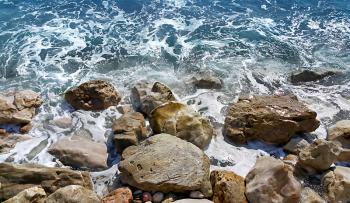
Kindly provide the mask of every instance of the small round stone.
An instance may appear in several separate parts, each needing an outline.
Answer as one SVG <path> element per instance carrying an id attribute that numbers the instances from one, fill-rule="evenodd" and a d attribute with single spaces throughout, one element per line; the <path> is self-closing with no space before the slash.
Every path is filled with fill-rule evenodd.
<path id="1" fill-rule="evenodd" d="M 143 194 L 142 190 L 136 190 L 133 194 L 134 199 L 141 199 L 142 198 L 142 194 Z"/>
<path id="2" fill-rule="evenodd" d="M 153 202 L 156 203 L 160 203 L 164 198 L 164 194 L 161 192 L 155 192 L 157 193 L 153 194 Z"/>
<path id="3" fill-rule="evenodd" d="M 142 195 L 142 200 L 143 202 L 152 201 L 152 197 L 151 193 L 147 192 L 144 192 Z"/>

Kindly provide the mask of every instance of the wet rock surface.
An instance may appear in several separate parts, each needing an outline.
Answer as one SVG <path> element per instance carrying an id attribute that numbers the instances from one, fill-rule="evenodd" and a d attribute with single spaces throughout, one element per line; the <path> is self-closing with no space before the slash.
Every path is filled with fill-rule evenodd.
<path id="1" fill-rule="evenodd" d="M 221 89 L 223 86 L 223 82 L 221 79 L 210 73 L 204 72 L 200 72 L 191 78 L 191 83 L 196 87 L 202 89 Z"/>
<path id="2" fill-rule="evenodd" d="M 211 140 L 213 133 L 213 129 L 209 121 L 196 112 L 186 105 L 178 102 L 170 102 L 158 107 L 151 113 L 150 122 L 152 128 L 155 133 L 165 133 L 173 135 L 182 139 L 190 142 L 202 149 L 208 145 Z"/>
<path id="3" fill-rule="evenodd" d="M 74 135 L 69 137 L 66 137 L 53 144 L 48 150 L 48 152 L 60 160 L 64 165 L 75 167 L 73 168 L 87 169 L 95 171 L 103 170 L 107 168 L 107 146 L 103 143 L 99 143 L 95 142 L 88 138 L 83 136 Z"/>
<path id="4" fill-rule="evenodd" d="M 45 202 L 46 203 L 101 203 L 101 201 L 99 197 L 93 191 L 79 185 L 70 185 L 61 188 L 57 190 L 53 193 L 49 195 Z"/>
<path id="5" fill-rule="evenodd" d="M 197 190 L 202 192 L 206 197 L 210 197 L 212 195 L 212 191 L 209 176 L 209 158 L 196 146 L 188 142 L 171 135 L 165 134 L 158 134 L 147 139 L 137 146 L 132 146 L 123 151 L 123 157 L 124 160 L 120 162 L 119 169 L 121 173 L 121 177 L 123 182 L 143 190 L 155 192 L 176 192 L 187 193 Z"/>
<path id="6" fill-rule="evenodd" d="M 325 78 L 331 76 L 337 75 L 337 72 L 331 71 L 320 72 L 316 72 L 311 70 L 304 70 L 304 71 L 297 73 L 292 74 L 290 79 L 293 85 L 294 84 L 299 84 L 307 82 L 312 82 L 320 80 Z"/>
<path id="7" fill-rule="evenodd" d="M 346 167 L 337 166 L 333 171 L 330 171 L 323 176 L 322 181 L 322 185 L 327 194 L 326 199 L 331 203 L 345 202 L 349 202 L 350 200 L 350 168 Z"/>
<path id="8" fill-rule="evenodd" d="M 213 189 L 213 199 L 214 203 L 248 203 L 248 202 L 245 196 L 245 181 L 243 177 L 237 175 L 233 172 L 227 171 L 212 171 L 210 177 L 211 182 Z"/>
<path id="9" fill-rule="evenodd" d="M 114 137 L 113 138 L 115 146 L 118 152 L 121 153 L 126 148 L 133 145 L 136 145 L 141 141 L 146 138 L 147 138 L 147 131 L 146 127 L 145 120 L 142 114 L 137 112 L 130 112 L 132 113 L 127 113 L 122 116 L 114 121 L 113 126 Z"/>
<path id="10" fill-rule="evenodd" d="M 232 105 L 227 112 L 223 134 L 236 143 L 241 144 L 253 139 L 259 139 L 265 142 L 275 144 L 283 144 L 289 141 L 291 137 L 297 133 L 302 133 L 311 132 L 317 129 L 320 123 L 316 118 L 317 113 L 309 109 L 303 104 L 297 100 L 294 96 L 289 95 L 287 96 L 256 96 L 250 99 L 241 98 L 238 102 Z"/>
<path id="11" fill-rule="evenodd" d="M 110 82 L 100 80 L 93 80 L 69 89 L 65 94 L 65 98 L 68 103 L 76 109 L 91 110 L 102 110 L 106 109 L 111 106 L 117 106 L 121 99 L 120 95 Z"/>
<path id="12" fill-rule="evenodd" d="M 17 143 L 30 139 L 31 137 L 27 135 L 17 134 L 0 134 L 0 154 L 4 154 L 9 152 L 10 150 L 14 148 Z"/>
<path id="13" fill-rule="evenodd" d="M 262 157 L 258 158 L 256 163 L 252 170 L 249 172 L 246 178 L 246 191 L 245 193 L 247 198 L 250 203 L 292 203 L 299 202 L 301 190 L 301 185 L 298 181 L 293 174 L 293 167 L 287 164 L 283 163 L 283 161 L 270 157 Z"/>
<path id="14" fill-rule="evenodd" d="M 152 83 L 144 81 L 141 81 L 134 86 L 131 92 L 131 99 L 133 106 L 135 110 L 149 116 L 152 110 L 161 105 L 167 102 L 172 101 L 176 101 L 176 99 L 170 88 L 165 85 L 165 84 L 158 82 Z"/>
<path id="15" fill-rule="evenodd" d="M 72 185 L 80 185 L 88 189 L 92 189 L 92 182 L 90 176 L 88 172 L 76 171 L 68 169 L 63 168 L 47 167 L 37 165 L 29 164 L 19 165 L 7 163 L 0 163 L 0 181 L 1 185 L 0 190 L 0 200 L 5 200 L 10 198 L 16 195 L 20 192 L 24 190 L 32 187 L 39 186 L 43 188 L 48 195 L 52 193 L 58 189 L 65 186 Z"/>

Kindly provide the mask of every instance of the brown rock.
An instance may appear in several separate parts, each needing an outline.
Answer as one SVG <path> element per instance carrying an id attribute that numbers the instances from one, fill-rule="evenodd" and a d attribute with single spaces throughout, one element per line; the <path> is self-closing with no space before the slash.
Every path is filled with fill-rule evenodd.
<path id="1" fill-rule="evenodd" d="M 292 136 L 297 133 L 302 133 L 311 132 L 318 128 L 319 122 L 316 118 L 317 114 L 298 101 L 296 97 L 290 96 L 256 96 L 251 99 L 241 99 L 230 107 L 226 116 L 223 134 L 225 135 L 236 143 L 244 143 L 252 139 L 259 139 L 268 143 L 277 144 L 287 143 Z"/>
<path id="2" fill-rule="evenodd" d="M 159 82 L 155 82 L 154 84 L 144 81 L 142 81 L 134 86 L 132 90 L 131 99 L 132 103 L 135 110 L 149 116 L 152 110 L 161 105 L 169 101 L 176 101 L 176 100 L 170 88 L 163 84 Z"/>
<path id="3" fill-rule="evenodd" d="M 46 194 L 44 190 L 40 187 L 31 187 L 33 188 L 29 188 L 22 191 L 15 196 L 3 202 L 4 203 L 44 203 L 46 198 Z"/>
<path id="4" fill-rule="evenodd" d="M 108 82 L 101 80 L 93 80 L 82 84 L 77 87 L 71 88 L 65 93 L 65 97 L 66 101 L 76 109 L 91 110 L 102 110 L 106 109 L 111 106 L 117 106 L 121 98 L 119 94 L 112 84 Z"/>
<path id="5" fill-rule="evenodd" d="M 210 177 L 211 182 L 213 189 L 213 199 L 214 203 L 248 203 L 248 202 L 245 196 L 245 182 L 243 177 L 237 175 L 233 172 L 225 171 L 212 171 Z"/>
<path id="6" fill-rule="evenodd" d="M 124 105 L 122 105 L 117 107 L 118 112 L 122 114 L 127 114 L 125 113 L 133 112 L 133 108 L 132 105 L 128 104 Z"/>
<path id="7" fill-rule="evenodd" d="M 156 133 L 165 133 L 170 134 L 185 140 L 194 144 L 202 149 L 206 147 L 210 142 L 213 134 L 213 129 L 209 121 L 196 112 L 186 105 L 178 102 L 169 102 L 158 107 L 151 113 L 150 120 L 150 124 L 155 134 Z"/>
<path id="8" fill-rule="evenodd" d="M 283 161 L 270 157 L 260 157 L 253 168 L 248 174 L 246 178 L 246 191 L 245 193 L 247 198 L 250 203 L 292 203 L 299 202 L 301 189 L 301 185 L 293 175 L 293 168 L 287 164 L 283 163 Z"/>
<path id="9" fill-rule="evenodd" d="M 77 168 L 95 170 L 103 170 L 107 168 L 107 146 L 103 143 L 97 143 L 85 137 L 74 135 L 76 136 L 66 137 L 53 144 L 49 149 L 48 152 L 59 159 L 63 164 Z"/>
<path id="10" fill-rule="evenodd" d="M 18 165 L 7 163 L 0 163 L 0 181 L 1 185 L 0 190 L 0 201 L 8 199 L 14 196 L 20 192 L 31 187 L 40 186 L 44 189 L 47 194 L 50 194 L 62 187 L 69 185 L 81 185 L 91 190 L 93 186 L 90 176 L 88 172 L 75 171 L 68 169 L 62 168 L 46 167 L 32 164 Z"/>
<path id="11" fill-rule="evenodd" d="M 217 77 L 216 77 L 212 74 L 206 72 L 202 72 L 198 74 L 194 76 L 193 76 L 191 80 L 195 87 L 203 89 L 221 89 L 223 85 L 223 82 Z"/>
<path id="12" fill-rule="evenodd" d="M 344 120 L 337 122 L 335 125 L 331 126 L 328 130 L 328 140 L 336 142 L 341 146 L 341 151 L 337 159 L 339 161 L 341 161 L 350 162 L 350 120 Z"/>
<path id="13" fill-rule="evenodd" d="M 327 203 L 322 197 L 313 190 L 311 188 L 307 187 L 302 190 L 301 195 L 300 203 Z"/>
<path id="14" fill-rule="evenodd" d="M 333 71 L 320 72 L 320 73 L 313 71 L 309 70 L 305 70 L 299 73 L 296 73 L 291 75 L 291 80 L 292 84 L 298 84 L 307 82 L 311 82 L 315 81 L 320 80 L 326 77 L 336 75 L 337 73 Z"/>
<path id="15" fill-rule="evenodd" d="M 25 125 L 30 123 L 36 112 L 36 108 L 38 108 L 42 103 L 40 95 L 30 90 L 22 90 L 24 91 L 11 92 L 1 95 L 0 96 L 0 124 L 6 124 Z"/>
<path id="16" fill-rule="evenodd" d="M 137 145 L 139 142 L 147 137 L 147 131 L 144 118 L 142 114 L 137 112 L 130 112 L 132 113 L 127 113 L 122 116 L 116 120 L 114 121 L 113 126 L 114 136 L 114 140 L 115 146 L 118 152 L 120 153 L 126 148 L 133 145 Z"/>
<path id="17" fill-rule="evenodd" d="M 23 134 L 29 133 L 33 126 L 30 122 L 29 124 L 27 124 L 23 126 L 20 128 L 20 132 Z"/>
<path id="18" fill-rule="evenodd" d="M 103 198 L 102 202 L 105 203 L 131 203 L 133 202 L 133 198 L 132 191 L 127 187 L 122 187 L 124 188 L 119 188 L 113 191 L 105 197 Z"/>
<path id="19" fill-rule="evenodd" d="M 57 190 L 53 193 L 49 195 L 45 202 L 46 203 L 100 203 L 101 201 L 100 199 L 95 192 L 79 185 L 70 185 L 61 188 Z"/>
<path id="20" fill-rule="evenodd" d="M 346 167 L 337 166 L 334 170 L 335 171 L 330 171 L 323 176 L 322 181 L 322 185 L 327 194 L 326 199 L 331 203 L 346 203 L 350 201 L 350 168 Z"/>
<path id="21" fill-rule="evenodd" d="M 340 146 L 332 142 L 320 139 L 317 139 L 309 146 L 301 150 L 299 154 L 299 162 L 301 166 L 310 172 L 316 171 L 317 172 L 321 172 L 330 168 L 330 167 L 336 160 L 340 152 Z"/>
<path id="22" fill-rule="evenodd" d="M 171 192 L 188 193 L 192 191 L 201 191 L 206 197 L 210 197 L 212 194 L 211 186 L 209 178 L 209 159 L 201 149 L 190 143 L 171 135 L 163 134 L 159 134 L 149 138 L 142 142 L 137 146 L 132 146 L 125 149 L 122 156 L 124 160 L 120 162 L 119 166 L 122 182 L 143 190 L 153 192 L 157 192 L 155 191 L 166 193 Z"/>

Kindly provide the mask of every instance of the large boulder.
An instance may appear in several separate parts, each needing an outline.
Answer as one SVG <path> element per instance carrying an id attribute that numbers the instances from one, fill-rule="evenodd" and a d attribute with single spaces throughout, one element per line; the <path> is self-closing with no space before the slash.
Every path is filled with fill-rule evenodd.
<path id="1" fill-rule="evenodd" d="M 122 182 L 146 191 L 157 192 L 155 191 L 166 193 L 171 192 L 188 193 L 192 191 L 199 191 L 203 193 L 205 197 L 210 197 L 212 194 L 212 190 L 209 178 L 209 158 L 205 155 L 203 151 L 194 145 L 188 142 L 171 135 L 165 134 L 159 134 L 149 138 L 142 142 L 137 146 L 132 146 L 125 149 L 122 155 L 124 160 L 120 162 L 119 166 Z"/>
<path id="2" fill-rule="evenodd" d="M 214 203 L 246 203 L 248 202 L 245 196 L 245 181 L 243 177 L 237 175 L 233 172 L 227 171 L 212 171 L 210 177 L 211 182 L 213 189 L 213 199 Z"/>
<path id="3" fill-rule="evenodd" d="M 11 92 L 4 94 L 0 94 L 0 125 L 5 124 L 10 124 L 19 125 L 23 127 L 29 124 L 36 113 L 36 110 L 42 103 L 41 95 L 31 90 L 24 90 L 20 91 Z"/>
<path id="4" fill-rule="evenodd" d="M 250 203 L 292 203 L 299 202 L 301 189 L 301 185 L 298 181 L 293 174 L 293 167 L 287 164 L 283 163 L 283 161 L 270 157 L 260 157 L 253 168 L 246 177 L 246 191 L 245 193 L 247 198 Z"/>
<path id="5" fill-rule="evenodd" d="M 156 108 L 151 114 L 150 120 L 150 124 L 152 128 L 155 133 L 167 133 L 188 141 L 194 144 L 202 149 L 207 146 L 210 142 L 213 134 L 213 129 L 209 121 L 198 113 L 193 110 L 188 106 L 184 104 L 177 102 L 169 102 L 165 104 Z"/>
<path id="6" fill-rule="evenodd" d="M 298 84 L 308 82 L 312 82 L 317 81 L 330 76 L 336 75 L 337 73 L 333 71 L 317 72 L 310 70 L 304 70 L 304 71 L 292 74 L 290 79 L 291 79 L 292 84 Z"/>
<path id="7" fill-rule="evenodd" d="M 114 121 L 113 125 L 114 139 L 115 146 L 118 152 L 121 153 L 126 148 L 133 145 L 137 145 L 140 141 L 146 138 L 147 138 L 147 128 L 146 128 L 144 116 L 140 113 L 136 112 L 130 112 L 132 113 L 127 113 L 122 116 Z"/>
<path id="8" fill-rule="evenodd" d="M 144 81 L 142 81 L 138 83 L 132 88 L 131 95 L 131 99 L 133 106 L 135 110 L 149 116 L 152 110 L 161 105 L 169 101 L 176 101 L 176 99 L 170 88 L 163 84 L 159 82 L 151 83 Z"/>
<path id="9" fill-rule="evenodd" d="M 3 202 L 4 203 L 44 203 L 46 198 L 46 194 L 44 190 L 40 187 L 36 187 L 29 188 L 22 191 L 15 196 Z"/>
<path id="10" fill-rule="evenodd" d="M 311 172 L 321 172 L 330 168 L 331 165 L 336 161 L 338 156 L 340 153 L 340 146 L 335 143 L 321 139 L 317 139 L 311 144 L 307 147 L 301 150 L 299 154 L 299 161 L 300 165 L 308 171 Z"/>
<path id="11" fill-rule="evenodd" d="M 31 164 L 19 165 L 7 163 L 0 163 L 0 201 L 8 199 L 14 196 L 20 192 L 31 187 L 40 186 L 44 189 L 47 194 L 50 194 L 62 187 L 69 185 L 80 185 L 89 189 L 92 189 L 93 185 L 92 184 L 91 178 L 88 172 L 76 171 L 71 170 L 63 168 L 47 167 L 36 165 Z"/>
<path id="12" fill-rule="evenodd" d="M 100 199 L 95 192 L 79 185 L 68 185 L 70 186 L 63 187 L 57 190 L 53 193 L 49 195 L 45 202 L 46 203 L 101 203 Z"/>
<path id="13" fill-rule="evenodd" d="M 336 142 L 342 147 L 339 155 L 337 159 L 339 161 L 343 161 L 350 162 L 350 120 L 343 120 L 338 122 L 334 125 L 332 126 L 328 129 L 328 135 L 327 139 L 331 141 Z"/>
<path id="14" fill-rule="evenodd" d="M 241 144 L 253 139 L 259 139 L 268 143 L 277 144 L 287 143 L 292 136 L 297 133 L 302 133 L 311 132 L 318 128 L 320 123 L 316 118 L 317 113 L 309 109 L 303 104 L 297 100 L 294 96 L 289 95 L 287 96 L 256 96 L 250 99 L 240 98 L 237 103 L 233 104 L 229 109 L 226 116 L 223 134 L 236 143 Z"/>
<path id="15" fill-rule="evenodd" d="M 64 138 L 59 140 L 51 146 L 48 150 L 48 152 L 57 158 L 65 165 L 71 166 L 75 168 L 86 169 L 96 171 L 103 170 L 107 168 L 107 148 L 106 144 L 102 143 L 97 143 L 86 137 L 82 136 L 75 135 L 73 136 Z"/>
<path id="16" fill-rule="evenodd" d="M 330 171 L 323 176 L 322 180 L 322 184 L 323 188 L 327 195 L 326 196 L 327 200 L 331 203 L 345 203 L 350 202 L 350 168 L 346 167 L 337 166 L 333 171 Z"/>
<path id="17" fill-rule="evenodd" d="M 309 187 L 304 187 L 301 193 L 301 196 L 300 203 L 327 203 L 320 195 L 310 188 Z"/>
<path id="18" fill-rule="evenodd" d="M 65 97 L 66 101 L 72 106 L 76 109 L 91 110 L 102 110 L 106 109 L 111 106 L 117 106 L 121 98 L 119 94 L 112 84 L 106 81 L 100 80 L 93 80 L 82 84 L 77 87 L 74 87 L 65 92 Z"/>

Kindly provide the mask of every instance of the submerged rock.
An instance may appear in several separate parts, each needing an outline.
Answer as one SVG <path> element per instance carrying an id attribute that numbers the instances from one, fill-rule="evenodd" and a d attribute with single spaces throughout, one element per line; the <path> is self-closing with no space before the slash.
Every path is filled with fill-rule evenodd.
<path id="1" fill-rule="evenodd" d="M 330 171 L 323 176 L 322 181 L 322 185 L 327 195 L 327 200 L 331 203 L 346 203 L 350 201 L 350 168 L 346 167 L 337 166 L 333 171 Z"/>
<path id="2" fill-rule="evenodd" d="M 311 172 L 315 171 L 317 172 L 321 172 L 330 168 L 331 165 L 336 161 L 338 156 L 340 152 L 340 146 L 332 142 L 321 139 L 316 139 L 312 144 L 305 148 L 300 151 L 299 156 L 299 162 L 302 167 Z"/>
<path id="3" fill-rule="evenodd" d="M 209 158 L 205 155 L 203 151 L 194 145 L 188 142 L 171 135 L 165 134 L 159 134 L 149 138 L 142 142 L 137 146 L 131 146 L 124 150 L 123 155 L 124 160 L 120 162 L 119 167 L 122 181 L 127 184 L 146 191 L 157 192 L 155 191 L 166 193 L 171 192 L 188 193 L 192 191 L 201 191 L 206 197 L 210 197 L 212 194 L 211 186 L 209 178 Z"/>
<path id="4" fill-rule="evenodd" d="M 210 73 L 204 72 L 202 72 L 192 77 L 191 81 L 194 86 L 198 88 L 205 89 L 221 89 L 223 85 L 223 84 L 222 80 Z"/>
<path id="5" fill-rule="evenodd" d="M 27 127 L 26 131 L 29 131 L 28 126 L 32 119 L 36 113 L 36 109 L 42 104 L 42 100 L 39 94 L 31 90 L 24 90 L 22 91 L 11 92 L 4 94 L 0 94 L 0 125 L 6 124 L 10 124 L 19 125 L 23 127 L 25 126 Z"/>
<path id="6" fill-rule="evenodd" d="M 114 137 L 113 139 L 117 150 L 120 154 L 126 148 L 133 145 L 137 145 L 140 141 L 146 138 L 147 138 L 147 129 L 145 124 L 145 120 L 142 114 L 137 112 L 133 112 L 131 113 L 127 113 L 122 116 L 116 120 L 114 121 L 113 126 Z"/>
<path id="7" fill-rule="evenodd" d="M 293 134 L 311 132 L 318 128 L 320 123 L 316 118 L 317 113 L 309 109 L 303 104 L 298 101 L 296 97 L 290 95 L 288 96 L 256 96 L 250 99 L 241 99 L 230 107 L 227 113 L 223 133 L 226 136 L 236 143 L 242 144 L 252 139 L 259 139 L 268 143 L 277 144 L 282 144 L 288 142 Z"/>
<path id="8" fill-rule="evenodd" d="M 137 83 L 132 89 L 131 95 L 131 99 L 133 106 L 135 110 L 149 116 L 152 110 L 161 105 L 169 101 L 176 101 L 176 99 L 169 87 L 159 82 L 151 83 L 144 81 Z"/>
<path id="9" fill-rule="evenodd" d="M 313 190 L 311 188 L 307 187 L 302 190 L 301 195 L 300 203 L 327 203 L 322 197 Z"/>
<path id="10" fill-rule="evenodd" d="M 291 79 L 292 84 L 298 84 L 302 83 L 309 82 L 317 81 L 330 76 L 336 75 L 337 73 L 333 71 L 320 72 L 320 73 L 310 70 L 304 70 L 304 71 L 297 73 L 292 74 L 290 79 Z"/>
<path id="11" fill-rule="evenodd" d="M 68 103 L 76 109 L 91 110 L 102 110 L 106 109 L 111 106 L 117 106 L 121 98 L 119 94 L 112 84 L 106 81 L 100 80 L 93 80 L 82 84 L 77 87 L 74 87 L 68 90 L 65 94 L 65 98 Z"/>
<path id="12" fill-rule="evenodd" d="M 5 200 L 14 196 L 20 192 L 24 190 L 32 187 L 39 186 L 43 188 L 47 194 L 51 194 L 58 189 L 70 185 L 80 185 L 88 189 L 92 189 L 93 185 L 90 176 L 88 172 L 76 171 L 64 168 L 46 167 L 38 165 L 31 164 L 19 165 L 7 163 L 0 163 L 0 181 L 1 185 L 0 190 L 0 201 Z"/>
<path id="13" fill-rule="evenodd" d="M 338 122 L 334 125 L 332 126 L 328 129 L 328 140 L 338 143 L 341 147 L 341 151 L 337 159 L 339 161 L 343 161 L 350 162 L 350 120 L 343 120 Z"/>
<path id="14" fill-rule="evenodd" d="M 68 185 L 70 186 L 63 187 L 57 190 L 53 193 L 49 195 L 45 202 L 46 203 L 101 203 L 100 199 L 95 192 L 79 185 Z"/>
<path id="15" fill-rule="evenodd" d="M 133 200 L 133 195 L 131 190 L 127 187 L 123 187 L 115 190 L 110 193 L 105 197 L 103 198 L 102 203 L 131 203 Z"/>
<path id="16" fill-rule="evenodd" d="M 207 146 L 210 142 L 213 134 L 213 129 L 209 121 L 196 112 L 186 105 L 178 102 L 169 102 L 153 110 L 150 118 L 150 124 L 155 134 L 156 133 L 165 133 L 173 135 L 182 139 L 190 142 L 202 149 Z"/>
<path id="17" fill-rule="evenodd" d="M 246 178 L 246 191 L 245 193 L 247 198 L 250 203 L 292 203 L 299 202 L 301 189 L 301 185 L 293 175 L 293 168 L 287 164 L 283 163 L 283 161 L 270 157 L 260 157 L 253 168 L 248 174 Z"/>
<path id="18" fill-rule="evenodd" d="M 65 165 L 71 166 L 75 168 L 88 169 L 95 171 L 96 170 L 103 170 L 107 168 L 107 146 L 102 143 L 97 143 L 84 136 L 79 136 L 75 135 L 70 137 L 66 137 L 58 141 L 51 146 L 48 151 L 51 154 L 56 157 Z"/>
<path id="19" fill-rule="evenodd" d="M 46 198 L 46 194 L 44 190 L 40 187 L 36 187 L 29 188 L 22 191 L 15 196 L 3 202 L 4 203 L 44 203 Z"/>
<path id="20" fill-rule="evenodd" d="M 248 202 L 245 196 L 245 181 L 243 177 L 237 175 L 233 172 L 225 171 L 212 171 L 210 177 L 211 182 L 213 189 L 213 199 L 214 203 L 248 203 Z"/>

